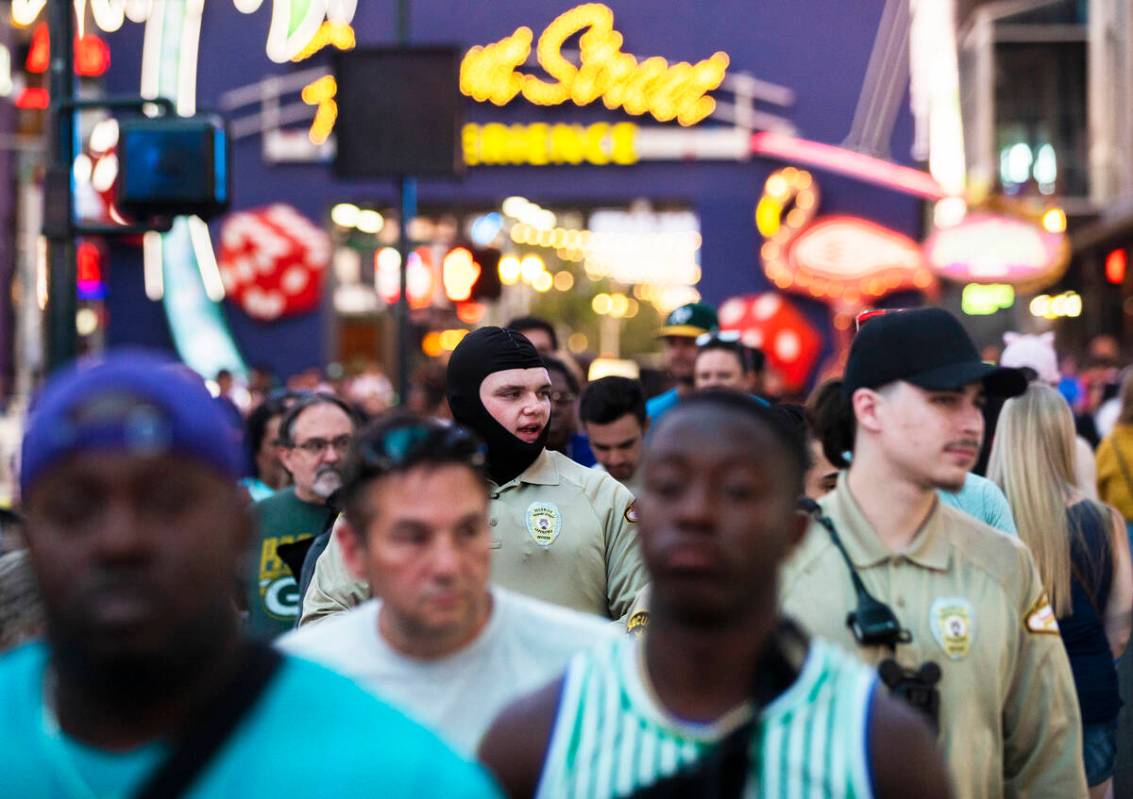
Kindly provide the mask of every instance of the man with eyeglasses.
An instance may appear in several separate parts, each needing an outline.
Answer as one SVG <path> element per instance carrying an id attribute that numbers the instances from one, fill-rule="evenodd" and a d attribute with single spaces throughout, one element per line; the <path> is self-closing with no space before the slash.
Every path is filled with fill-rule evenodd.
<path id="1" fill-rule="evenodd" d="M 254 510 L 259 523 L 259 541 L 254 553 L 253 570 L 248 602 L 248 629 L 254 636 L 273 638 L 291 629 L 298 618 L 300 598 L 298 582 L 278 553 L 278 547 L 317 536 L 327 528 L 337 513 L 326 501 L 342 484 L 341 470 L 353 436 L 355 423 L 351 409 L 339 398 L 326 394 L 311 394 L 301 398 L 289 409 L 280 425 L 278 443 L 281 461 L 293 479 L 294 485 L 254 504 Z"/>
<path id="2" fill-rule="evenodd" d="M 543 361 L 551 381 L 551 410 L 546 445 L 547 449 L 562 453 L 577 463 L 589 467 L 595 465 L 595 457 L 588 444 L 587 437 L 578 432 L 578 417 L 580 388 L 578 380 L 564 361 L 549 355 L 543 355 Z"/>
<path id="3" fill-rule="evenodd" d="M 537 688 L 561 670 L 576 652 L 618 633 L 605 621 L 489 585 L 492 538 L 484 447 L 465 427 L 401 416 L 362 431 L 346 469 L 345 484 L 340 494 L 344 515 L 339 536 L 343 558 L 351 574 L 370 583 L 376 598 L 316 625 L 304 626 L 279 640 L 279 649 L 319 662 L 350 677 L 439 734 L 460 751 L 471 755 L 493 716 L 520 694 Z"/>
<path id="4" fill-rule="evenodd" d="M 467 335 L 454 350 L 448 366 L 448 396 L 454 419 L 475 432 L 486 444 L 486 466 L 490 481 L 490 516 L 493 583 L 551 603 L 617 620 L 626 614 L 645 579 L 636 542 L 636 514 L 631 493 L 610 476 L 582 466 L 546 447 L 550 409 L 551 383 L 546 366 L 529 340 L 517 332 L 486 326 Z M 371 596 L 367 582 L 351 577 L 344 561 L 340 539 L 336 534 L 316 564 L 314 577 L 303 601 L 302 624 L 354 607 Z"/>

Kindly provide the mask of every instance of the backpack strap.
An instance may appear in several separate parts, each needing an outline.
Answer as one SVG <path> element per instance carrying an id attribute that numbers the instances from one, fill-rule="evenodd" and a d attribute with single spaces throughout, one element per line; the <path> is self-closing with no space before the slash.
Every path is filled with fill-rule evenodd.
<path id="1" fill-rule="evenodd" d="M 174 743 L 174 748 L 166 758 L 135 792 L 134 799 L 172 799 L 183 795 L 205 769 L 263 694 L 284 660 L 274 649 L 262 644 L 254 643 L 246 646 L 243 660 L 236 673 L 204 710 L 193 718 Z"/>

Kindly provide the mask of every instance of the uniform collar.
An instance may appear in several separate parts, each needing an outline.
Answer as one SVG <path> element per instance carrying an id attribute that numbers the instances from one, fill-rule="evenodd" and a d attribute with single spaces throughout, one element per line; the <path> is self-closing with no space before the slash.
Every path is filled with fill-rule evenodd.
<path id="1" fill-rule="evenodd" d="M 558 468 L 550 452 L 544 448 L 531 465 L 517 476 L 503 485 L 498 487 L 500 491 L 514 487 L 521 483 L 536 485 L 560 485 L 561 479 Z"/>
<path id="2" fill-rule="evenodd" d="M 839 474 L 837 487 L 821 504 L 834 523 L 845 548 L 855 566 L 863 569 L 878 565 L 891 559 L 903 557 L 922 567 L 939 571 L 947 571 L 950 561 L 950 548 L 948 538 L 943 527 L 945 523 L 939 499 L 934 497 L 934 506 L 907 551 L 900 553 L 894 552 L 884 545 L 860 509 L 848 486 L 847 470 Z"/>

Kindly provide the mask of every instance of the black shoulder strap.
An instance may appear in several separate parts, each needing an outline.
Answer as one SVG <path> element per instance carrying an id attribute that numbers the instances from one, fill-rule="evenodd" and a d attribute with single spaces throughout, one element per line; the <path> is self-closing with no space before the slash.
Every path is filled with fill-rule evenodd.
<path id="1" fill-rule="evenodd" d="M 236 727 L 257 702 L 282 663 L 282 655 L 264 644 L 249 644 L 246 649 L 244 660 L 235 675 L 204 712 L 195 717 L 174 744 L 174 749 L 134 794 L 134 799 L 173 799 L 184 794 L 228 739 Z"/>

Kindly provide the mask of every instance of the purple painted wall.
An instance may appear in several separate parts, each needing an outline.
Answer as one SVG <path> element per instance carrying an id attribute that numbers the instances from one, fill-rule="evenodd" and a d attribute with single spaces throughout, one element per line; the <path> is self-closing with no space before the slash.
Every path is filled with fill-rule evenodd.
<path id="1" fill-rule="evenodd" d="M 808 0 L 767 2 L 720 0 L 706 5 L 612 1 L 616 28 L 624 34 L 626 52 L 696 61 L 720 49 L 730 54 L 732 71 L 743 71 L 796 90 L 796 105 L 785 112 L 806 138 L 837 144 L 847 137 L 883 3 L 879 1 Z M 462 182 L 422 180 L 419 190 L 420 205 L 495 202 L 516 193 L 543 203 L 571 200 L 624 203 L 639 197 L 685 201 L 700 214 L 703 237 L 701 290 L 708 301 L 767 287 L 758 264 L 759 238 L 753 226 L 753 211 L 766 175 L 779 164 L 756 160 L 748 163 L 654 163 L 623 167 L 473 168 Z M 314 219 L 323 219 L 331 203 L 346 199 L 396 200 L 392 181 L 338 181 L 324 165 L 268 166 L 261 160 L 259 138 L 241 140 L 235 148 L 235 209 L 279 201 L 291 203 Z M 250 16 L 238 13 L 229 0 L 209 0 L 203 22 L 198 100 L 202 110 L 216 103 L 222 92 L 270 74 L 305 68 L 328 56 L 322 54 L 300 66 L 272 64 L 264 52 L 271 3 Z M 412 3 L 412 42 L 467 45 L 496 41 L 525 24 L 538 34 L 554 17 L 574 4 L 568 0 L 498 0 L 462 3 L 418 0 Z M 267 361 L 288 374 L 321 359 L 323 326 L 316 314 L 268 325 L 260 324 L 228 305 L 226 313 L 248 361 Z M 918 237 L 921 231 L 921 203 L 909 197 L 819 172 L 823 213 L 852 212 Z M 140 258 L 120 257 L 114 265 L 127 268 L 112 279 L 110 341 L 169 341 L 161 315 L 122 308 L 141 297 Z M 509 108 L 469 107 L 470 120 L 579 122 L 628 118 L 601 108 L 535 108 L 517 100 Z M 114 57 L 108 83 L 114 92 L 137 92 L 142 28 L 129 24 L 110 38 Z M 395 43 L 395 4 L 390 0 L 361 1 L 354 23 L 360 46 Z M 907 162 L 913 126 L 905 103 L 891 143 L 894 157 Z M 798 303 L 825 326 L 825 306 L 799 299 Z"/>

